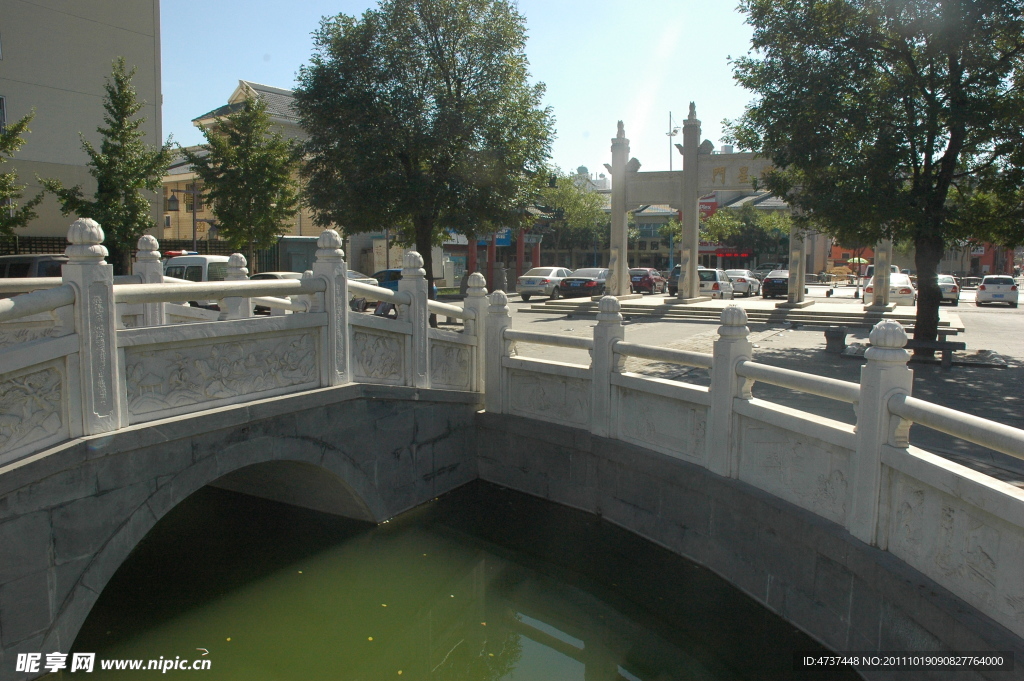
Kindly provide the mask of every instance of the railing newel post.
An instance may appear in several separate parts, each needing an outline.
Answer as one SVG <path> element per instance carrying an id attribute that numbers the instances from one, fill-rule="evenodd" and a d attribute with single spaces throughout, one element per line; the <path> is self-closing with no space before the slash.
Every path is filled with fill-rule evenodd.
<path id="1" fill-rule="evenodd" d="M 911 394 L 914 373 L 907 366 L 911 354 L 904 347 L 907 341 L 906 331 L 898 321 L 885 320 L 875 325 L 870 334 L 870 346 L 865 354 L 866 362 L 861 371 L 860 401 L 856 406 L 856 450 L 851 461 L 851 485 L 848 529 L 854 536 L 868 544 L 877 545 L 881 495 L 881 455 L 883 447 L 907 448 L 908 424 L 889 411 L 889 400 L 896 394 Z"/>
<path id="2" fill-rule="evenodd" d="M 625 339 L 619 300 L 607 294 L 599 302 L 597 320 L 593 333 L 593 343 L 591 367 L 591 407 L 590 432 L 601 437 L 617 436 L 617 428 L 610 425 L 614 413 L 612 396 L 613 392 L 611 377 L 613 373 L 620 373 L 621 367 L 616 365 L 614 348 L 615 344 Z"/>
<path id="3" fill-rule="evenodd" d="M 329 229 L 322 232 L 317 242 L 318 248 L 312 271 L 304 273 L 304 277 L 319 277 L 325 280 L 325 293 L 312 296 L 307 305 L 310 312 L 326 312 L 328 321 L 321 334 L 321 382 L 324 387 L 339 385 L 351 382 L 349 315 L 347 269 L 342 248 L 343 241 L 337 231 Z"/>
<path id="4" fill-rule="evenodd" d="M 248 318 L 252 317 L 252 304 L 250 298 L 232 297 L 226 297 L 221 302 L 222 309 L 219 320 L 232 320 Z M 233 253 L 229 258 L 225 274 L 225 281 L 245 281 L 249 280 L 246 257 L 240 253 Z"/>
<path id="5" fill-rule="evenodd" d="M 429 353 L 429 336 L 428 281 L 423 267 L 424 263 L 422 256 L 417 251 L 409 251 L 404 254 L 402 276 L 398 283 L 398 291 L 408 293 L 411 297 L 411 305 L 401 307 L 399 318 L 409 321 L 412 327 L 410 368 L 411 372 L 411 386 L 419 388 L 430 388 Z"/>
<path id="6" fill-rule="evenodd" d="M 737 374 L 737 367 L 741 362 L 750 360 L 752 356 L 752 345 L 748 339 L 747 315 L 743 309 L 735 305 L 728 305 L 721 314 L 722 326 L 718 328 L 719 337 L 714 343 L 711 374 L 710 401 L 705 431 L 706 445 L 705 461 L 708 469 L 717 474 L 727 477 L 737 477 L 739 461 L 738 442 L 735 436 L 736 422 L 733 406 L 734 398 L 751 399 L 751 381 Z"/>
<path id="7" fill-rule="evenodd" d="M 158 240 L 153 235 L 144 235 L 137 241 L 137 256 L 132 268 L 132 274 L 141 276 L 143 284 L 163 284 L 163 268 Z M 143 308 L 143 325 L 148 326 L 163 326 L 166 322 L 165 303 L 144 303 Z"/>
<path id="8" fill-rule="evenodd" d="M 489 305 L 487 314 L 485 347 L 486 351 L 485 410 L 491 413 L 504 413 L 506 406 L 507 377 L 503 360 L 508 354 L 509 343 L 504 336 L 505 332 L 511 325 L 511 318 L 507 296 L 503 291 L 496 291 L 489 295 Z"/>
<path id="9" fill-rule="evenodd" d="M 92 219 L 80 218 L 70 226 L 67 237 L 69 244 L 65 252 L 70 260 L 63 266 L 62 281 L 74 287 L 76 294 L 74 306 L 75 330 L 79 339 L 80 392 L 69 395 L 69 410 L 82 413 L 82 428 L 85 436 L 116 430 L 122 426 L 122 403 L 126 395 L 126 386 L 119 368 L 117 341 L 116 306 L 113 293 L 113 267 L 103 260 L 109 253 L 102 243 L 105 236 L 100 225 Z"/>
<path id="10" fill-rule="evenodd" d="M 464 334 L 475 337 L 477 345 L 473 371 L 472 389 L 477 392 L 484 392 L 486 385 L 486 372 L 485 368 L 488 362 L 486 335 L 488 308 L 486 281 L 482 274 L 474 272 L 467 278 L 467 293 L 464 302 L 464 309 L 473 313 L 473 319 L 466 319 L 464 325 Z"/>

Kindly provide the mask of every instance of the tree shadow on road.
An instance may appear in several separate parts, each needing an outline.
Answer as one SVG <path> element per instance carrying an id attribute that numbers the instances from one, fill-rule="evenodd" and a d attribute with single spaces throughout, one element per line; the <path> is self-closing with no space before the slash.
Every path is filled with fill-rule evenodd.
<path id="1" fill-rule="evenodd" d="M 1005 368 L 974 366 L 955 366 L 946 370 L 935 364 L 910 363 L 914 374 L 912 396 L 943 406 L 1024 430 L 1024 363 L 1009 359 Z M 1003 454 L 915 424 L 911 430 L 911 444 L 1024 489 L 1024 460 Z M 823 346 L 819 348 L 763 348 L 756 351 L 756 362 L 803 371 L 851 382 L 858 382 L 864 361 L 825 352 Z M 848 424 L 855 424 L 855 417 L 852 405 L 765 384 L 756 384 L 753 390 L 754 396 Z"/>

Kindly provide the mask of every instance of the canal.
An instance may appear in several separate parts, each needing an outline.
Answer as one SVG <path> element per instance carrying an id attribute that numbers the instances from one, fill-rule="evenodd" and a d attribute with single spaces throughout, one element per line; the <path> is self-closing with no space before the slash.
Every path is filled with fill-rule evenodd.
<path id="1" fill-rule="evenodd" d="M 160 521 L 109 582 L 75 642 L 74 652 L 96 652 L 94 679 L 149 678 L 162 673 L 102 670 L 101 663 L 112 660 L 156 660 L 159 665 L 208 662 L 208 671 L 169 671 L 166 676 L 211 680 L 315 680 L 363 681 L 385 679 L 560 681 L 800 679 L 819 678 L 793 669 L 793 651 L 824 651 L 819 645 L 709 571 L 593 516 L 477 481 L 377 527 L 210 487 L 200 490 Z M 829 671 L 828 679 L 860 678 L 853 672 Z"/>

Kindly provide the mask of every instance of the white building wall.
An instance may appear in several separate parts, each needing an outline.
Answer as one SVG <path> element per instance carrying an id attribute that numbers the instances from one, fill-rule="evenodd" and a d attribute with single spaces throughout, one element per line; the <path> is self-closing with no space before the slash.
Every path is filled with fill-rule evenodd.
<path id="1" fill-rule="evenodd" d="M 139 99 L 147 102 L 139 114 L 147 119 L 144 128 L 147 143 L 155 146 L 162 142 L 159 0 L 0 0 L 0 38 L 3 47 L 0 62 L 0 97 L 4 97 L 9 123 L 35 110 L 35 115 L 26 142 L 12 163 L 5 164 L 5 172 L 13 168 L 19 175 L 19 184 L 28 184 L 24 196 L 31 196 L 41 190 L 35 176 L 60 179 L 67 186 L 82 184 L 87 197 L 96 187 L 86 168 L 88 157 L 82 149 L 79 133 L 98 146 L 97 126 L 102 125 L 104 86 L 116 57 L 124 56 L 128 67 L 137 69 L 133 83 Z M 29 235 L 64 236 L 73 217 L 60 216 L 57 202 L 50 196 L 37 209 L 38 219 L 20 234 Z M 154 223 L 161 217 L 155 201 L 153 215 Z"/>

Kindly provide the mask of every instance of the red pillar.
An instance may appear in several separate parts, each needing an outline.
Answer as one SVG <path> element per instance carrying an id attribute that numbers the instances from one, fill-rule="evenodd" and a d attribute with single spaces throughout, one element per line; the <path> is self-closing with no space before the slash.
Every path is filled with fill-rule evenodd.
<path id="1" fill-rule="evenodd" d="M 491 234 L 487 244 L 487 266 L 486 270 L 487 286 L 489 290 L 493 290 L 493 276 L 494 264 L 496 257 L 496 234 Z"/>
<path id="2" fill-rule="evenodd" d="M 478 270 L 478 265 L 477 261 L 478 255 L 478 243 L 476 237 L 473 237 L 468 240 L 467 249 L 467 271 L 471 274 Z"/>
<path id="3" fill-rule="evenodd" d="M 532 260 L 533 266 L 537 267 L 541 266 L 540 253 L 541 245 L 539 241 L 533 245 Z"/>
<path id="4" fill-rule="evenodd" d="M 524 230 L 520 228 L 517 235 L 516 279 L 524 273 L 523 265 L 525 257 Z"/>

